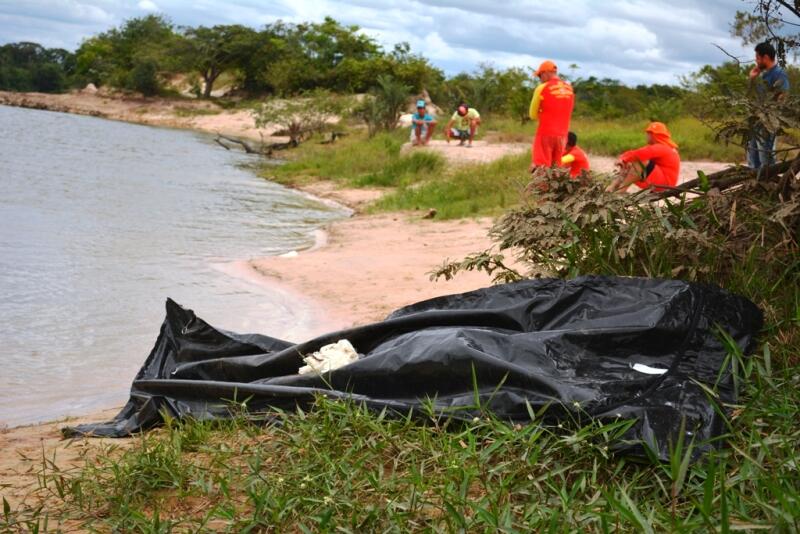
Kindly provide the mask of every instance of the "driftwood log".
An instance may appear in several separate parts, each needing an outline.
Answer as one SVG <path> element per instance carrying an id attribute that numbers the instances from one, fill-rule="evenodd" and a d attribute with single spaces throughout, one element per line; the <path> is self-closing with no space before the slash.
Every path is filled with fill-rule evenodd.
<path id="1" fill-rule="evenodd" d="M 231 150 L 231 146 L 227 143 L 240 146 L 247 154 L 259 154 L 270 158 L 275 150 L 283 150 L 296 147 L 299 143 L 292 141 L 267 144 L 263 143 L 263 136 L 260 146 L 257 147 L 241 139 L 227 136 L 217 132 L 217 136 L 214 141 L 227 150 Z"/>
<path id="2" fill-rule="evenodd" d="M 800 170 L 800 157 L 777 163 L 757 171 L 748 167 L 734 166 L 728 168 L 706 176 L 709 186 L 721 191 L 725 190 L 752 179 L 763 181 L 781 180 L 781 190 L 785 198 L 789 194 L 791 181 L 795 178 Z M 650 196 L 649 201 L 655 201 L 678 196 L 687 192 L 697 192 L 703 181 L 698 178 L 686 182 L 676 187 Z"/>
<path id="3" fill-rule="evenodd" d="M 255 148 L 245 141 L 243 140 L 227 136 L 217 132 L 217 137 L 215 140 L 218 144 L 227 150 L 230 150 L 230 147 L 223 142 L 224 141 L 241 146 L 244 151 L 249 154 L 260 154 L 263 152 Z"/>

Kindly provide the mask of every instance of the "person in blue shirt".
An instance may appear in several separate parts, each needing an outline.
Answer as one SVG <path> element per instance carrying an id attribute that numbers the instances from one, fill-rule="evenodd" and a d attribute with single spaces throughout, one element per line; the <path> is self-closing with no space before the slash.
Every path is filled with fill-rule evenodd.
<path id="1" fill-rule="evenodd" d="M 756 65 L 750 72 L 749 77 L 760 98 L 768 98 L 779 101 L 786 97 L 790 88 L 787 74 L 775 61 L 776 51 L 773 45 L 768 42 L 762 42 L 755 47 L 755 57 Z M 748 164 L 751 168 L 758 169 L 775 163 L 775 150 L 777 131 L 771 132 L 761 124 L 754 129 L 748 142 L 747 153 Z"/>
<path id="2" fill-rule="evenodd" d="M 421 99 L 416 102 L 417 111 L 411 117 L 411 142 L 412 146 L 424 146 L 428 144 L 433 134 L 437 122 L 434 116 L 426 112 L 426 102 Z"/>

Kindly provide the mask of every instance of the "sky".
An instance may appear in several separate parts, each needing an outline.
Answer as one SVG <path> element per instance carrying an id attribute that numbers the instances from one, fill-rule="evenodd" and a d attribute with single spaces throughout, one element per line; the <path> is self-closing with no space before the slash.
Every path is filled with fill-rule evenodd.
<path id="1" fill-rule="evenodd" d="M 387 48 L 404 41 L 449 75 L 476 69 L 481 62 L 500 67 L 536 67 L 544 58 L 556 61 L 560 71 L 575 76 L 611 77 L 633 85 L 641 83 L 678 83 L 679 77 L 707 64 L 719 64 L 728 58 L 714 44 L 748 61 L 753 54 L 728 33 L 735 11 L 752 9 L 748 0 L 582 0 L 568 1 L 546 0 L 0 0 L 0 42 L 33 41 L 49 47 L 61 47 L 74 50 L 83 39 L 121 23 L 127 18 L 161 12 L 178 25 L 244 24 L 257 28 L 280 19 L 287 22 L 321 21 L 327 15 L 347 24 L 355 24 Z"/>

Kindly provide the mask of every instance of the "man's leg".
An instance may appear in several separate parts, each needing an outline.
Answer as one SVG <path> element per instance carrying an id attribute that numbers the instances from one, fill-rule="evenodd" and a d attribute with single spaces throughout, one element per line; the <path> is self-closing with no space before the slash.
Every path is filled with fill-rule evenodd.
<path id="1" fill-rule="evenodd" d="M 757 140 L 755 136 L 751 136 L 748 140 L 747 147 L 747 162 L 749 167 L 753 169 L 758 169 L 760 166 L 760 160 L 759 155 L 758 144 Z"/>
<path id="2" fill-rule="evenodd" d="M 469 141 L 468 146 L 472 147 L 472 143 L 477 129 L 478 123 L 478 122 L 474 120 L 470 122 L 469 137 Z"/>
<path id="3" fill-rule="evenodd" d="M 554 136 L 550 138 L 551 162 L 551 167 L 556 167 L 560 166 L 561 159 L 564 151 L 564 147 L 566 143 L 566 138 Z"/>
<path id="4" fill-rule="evenodd" d="M 761 167 L 766 167 L 774 164 L 775 162 L 776 134 L 770 134 L 765 132 L 762 137 L 758 142 L 758 154 Z"/>
<path id="5" fill-rule="evenodd" d="M 412 130 L 413 134 L 412 145 L 416 146 L 421 144 L 421 138 L 423 126 L 419 124 L 415 124 Z"/>
<path id="6" fill-rule="evenodd" d="M 435 129 L 436 123 L 430 123 L 426 125 L 425 132 L 424 145 L 428 145 L 430 140 L 432 137 L 434 129 Z"/>
<path id="7" fill-rule="evenodd" d="M 646 176 L 646 169 L 645 165 L 638 161 L 634 161 L 623 165 L 620 169 L 618 175 L 606 189 L 606 192 L 625 191 L 631 184 L 642 181 Z"/>
<path id="8" fill-rule="evenodd" d="M 532 162 L 528 172 L 533 172 L 540 167 L 549 167 L 552 163 L 550 157 L 551 157 L 551 153 L 546 145 L 546 137 L 538 134 L 534 138 L 532 146 Z"/>

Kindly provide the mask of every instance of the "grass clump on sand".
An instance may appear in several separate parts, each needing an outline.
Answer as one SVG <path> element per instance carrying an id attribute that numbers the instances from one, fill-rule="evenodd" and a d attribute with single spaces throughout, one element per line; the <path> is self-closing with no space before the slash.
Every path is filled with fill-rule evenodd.
<path id="1" fill-rule="evenodd" d="M 519 202 L 521 192 L 530 178 L 526 172 L 530 156 L 526 153 L 504 157 L 490 163 L 463 165 L 452 168 L 451 172 L 400 188 L 386 195 L 375 203 L 373 209 L 384 211 L 426 209 L 433 208 L 437 209 L 437 219 L 449 219 L 485 215 L 495 215 Z"/>
<path id="2" fill-rule="evenodd" d="M 369 138 L 363 130 L 354 129 L 333 144 L 321 144 L 312 139 L 286 155 L 293 158 L 284 164 L 265 168 L 261 173 L 265 178 L 288 185 L 297 185 L 322 180 L 331 180 L 350 187 L 392 187 L 417 182 L 442 172 L 445 166 L 444 157 L 429 151 L 415 151 L 401 155 L 401 148 L 407 140 L 407 129 L 381 133 Z"/>

